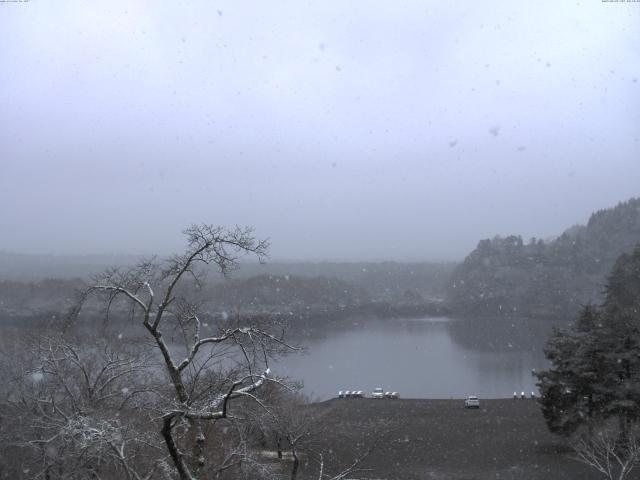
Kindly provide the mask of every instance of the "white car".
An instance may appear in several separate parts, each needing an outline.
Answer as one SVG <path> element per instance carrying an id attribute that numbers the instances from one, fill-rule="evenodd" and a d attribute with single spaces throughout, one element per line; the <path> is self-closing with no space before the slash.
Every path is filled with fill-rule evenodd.
<path id="1" fill-rule="evenodd" d="M 398 399 L 399 397 L 399 396 L 398 392 L 385 392 L 384 396 L 388 399 Z"/>
<path id="2" fill-rule="evenodd" d="M 385 394 L 383 388 L 381 387 L 376 387 L 372 392 L 371 397 L 375 399 L 381 399 L 385 398 Z"/>
<path id="3" fill-rule="evenodd" d="M 478 397 L 476 396 L 469 396 L 465 399 L 464 404 L 465 408 L 480 408 L 480 402 Z"/>

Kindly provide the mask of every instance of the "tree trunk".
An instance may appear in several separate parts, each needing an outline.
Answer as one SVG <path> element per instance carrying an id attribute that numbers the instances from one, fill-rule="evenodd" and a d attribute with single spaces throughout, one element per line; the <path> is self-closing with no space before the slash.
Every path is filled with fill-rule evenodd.
<path id="1" fill-rule="evenodd" d="M 625 411 L 619 414 L 619 444 L 616 449 L 619 451 L 623 449 L 628 445 L 629 435 L 629 424 L 628 417 Z"/>
<path id="2" fill-rule="evenodd" d="M 178 472 L 180 480 L 194 480 L 190 473 L 182 455 L 179 451 L 177 444 L 176 444 L 172 434 L 172 418 L 168 416 L 163 419 L 163 426 L 161 433 L 173 462 Z"/>
<path id="3" fill-rule="evenodd" d="M 200 471 L 204 468 L 205 464 L 205 437 L 201 422 L 196 420 L 192 422 L 192 427 L 195 431 L 194 446 L 194 473 L 196 477 L 198 476 Z"/>
<path id="4" fill-rule="evenodd" d="M 291 451 L 292 452 L 293 462 L 292 470 L 291 475 L 291 480 L 296 480 L 298 470 L 299 466 L 299 458 L 298 458 L 296 450 L 294 446 Z"/>

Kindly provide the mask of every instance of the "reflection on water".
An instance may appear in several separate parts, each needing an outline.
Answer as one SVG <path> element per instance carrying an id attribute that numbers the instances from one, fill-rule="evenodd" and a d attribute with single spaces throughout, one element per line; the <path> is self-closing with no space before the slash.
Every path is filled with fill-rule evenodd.
<path id="1" fill-rule="evenodd" d="M 472 394 L 485 398 L 510 397 L 515 390 L 529 392 L 535 389 L 535 383 L 530 370 L 544 366 L 542 353 L 535 351 L 483 351 L 475 350 L 453 340 L 450 328 L 454 322 L 444 318 L 431 319 L 371 321 L 339 331 L 331 332 L 321 339 L 307 341 L 308 352 L 283 358 L 276 366 L 276 373 L 304 381 L 306 393 L 320 399 L 334 397 L 338 390 L 362 390 L 368 393 L 377 386 L 396 391 L 404 398 L 459 398 Z"/>

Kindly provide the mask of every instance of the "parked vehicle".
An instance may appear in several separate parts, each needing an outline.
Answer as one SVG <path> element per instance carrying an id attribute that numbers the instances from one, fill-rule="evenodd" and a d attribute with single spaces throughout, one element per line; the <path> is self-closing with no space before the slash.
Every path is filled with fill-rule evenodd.
<path id="1" fill-rule="evenodd" d="M 384 391 L 382 387 L 376 387 L 372 392 L 371 397 L 377 399 L 381 399 L 385 398 L 385 396 Z"/>
<path id="2" fill-rule="evenodd" d="M 342 391 L 341 389 L 338 393 L 338 398 L 364 398 L 364 392 L 360 390 L 356 391 L 357 390 L 350 390 Z"/>
<path id="3" fill-rule="evenodd" d="M 480 402 L 478 397 L 476 396 L 468 396 L 465 400 L 464 404 L 465 408 L 480 408 Z"/>
<path id="4" fill-rule="evenodd" d="M 384 396 L 388 399 L 398 399 L 399 397 L 399 396 L 398 392 L 385 392 Z"/>

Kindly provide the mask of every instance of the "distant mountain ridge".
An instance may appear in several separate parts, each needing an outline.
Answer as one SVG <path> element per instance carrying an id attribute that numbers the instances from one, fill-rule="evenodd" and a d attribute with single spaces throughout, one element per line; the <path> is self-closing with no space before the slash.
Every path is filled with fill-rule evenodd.
<path id="1" fill-rule="evenodd" d="M 447 299 L 451 308 L 460 316 L 503 317 L 542 317 L 552 321 L 572 320 L 582 304 L 601 301 L 606 278 L 618 257 L 624 253 L 630 253 L 640 241 L 640 198 L 633 198 L 612 208 L 600 210 L 592 214 L 586 225 L 577 225 L 568 229 L 560 236 L 550 241 L 545 241 L 534 238 L 525 243 L 520 236 L 496 237 L 479 241 L 477 246 L 453 272 L 447 290 Z"/>

